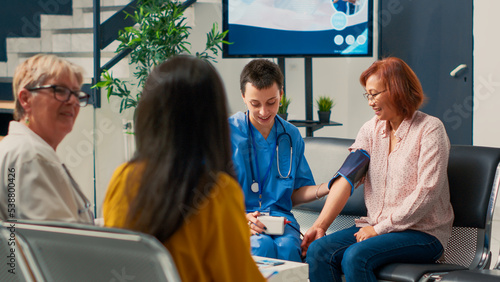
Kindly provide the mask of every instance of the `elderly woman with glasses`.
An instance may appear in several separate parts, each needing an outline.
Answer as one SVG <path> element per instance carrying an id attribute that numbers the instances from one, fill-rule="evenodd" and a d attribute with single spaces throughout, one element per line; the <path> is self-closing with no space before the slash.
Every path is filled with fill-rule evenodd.
<path id="1" fill-rule="evenodd" d="M 90 96 L 80 90 L 83 82 L 82 69 L 75 65 L 54 55 L 39 54 L 28 59 L 18 66 L 15 72 L 13 80 L 13 91 L 15 103 L 14 120 L 10 122 L 8 134 L 0 143 L 0 162 L 1 166 L 0 181 L 0 220 L 21 219 L 48 220 L 87 223 L 93 223 L 93 215 L 90 209 L 90 203 L 83 194 L 67 169 L 57 156 L 56 151 L 57 147 L 63 139 L 72 129 L 80 108 L 87 105 Z"/>
<path id="2" fill-rule="evenodd" d="M 365 96 L 368 100 L 368 105 L 373 109 L 375 116 L 362 126 L 350 151 L 364 149 L 370 156 L 370 162 L 364 181 L 364 197 L 368 215 L 357 220 L 354 226 L 325 236 L 325 231 L 344 206 L 352 188 L 344 181 L 335 180 L 322 211 L 311 229 L 306 233 L 302 244 L 303 252 L 307 252 L 306 260 L 309 264 L 310 281 L 342 281 L 340 275 L 344 272 L 346 281 L 377 281 L 374 270 L 383 265 L 395 262 L 418 263 L 433 263 L 442 256 L 450 235 L 454 216 L 450 200 L 447 170 L 450 145 L 444 126 L 441 121 L 418 110 L 424 99 L 422 87 L 416 75 L 404 61 L 392 57 L 377 61 L 361 74 L 360 81 L 366 91 Z"/>

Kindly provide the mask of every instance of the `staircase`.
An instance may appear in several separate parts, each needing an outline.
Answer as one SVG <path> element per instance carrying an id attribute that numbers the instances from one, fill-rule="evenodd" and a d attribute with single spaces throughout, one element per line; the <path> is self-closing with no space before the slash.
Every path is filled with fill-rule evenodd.
<path id="1" fill-rule="evenodd" d="M 38 53 L 52 53 L 65 58 L 83 67 L 85 71 L 85 77 L 90 79 L 93 75 L 93 15 L 92 0 L 73 0 L 73 15 L 49 15 L 43 14 L 40 16 L 41 38 L 7 38 L 7 62 L 0 62 L 0 79 L 11 78 L 17 65 L 24 60 Z M 128 4 L 131 0 L 101 0 L 101 22 L 102 22 Z M 103 63 L 107 62 L 113 55 L 119 43 L 115 41 L 103 50 L 101 54 Z M 125 59 L 120 63 L 122 67 L 117 67 L 114 74 L 118 77 L 128 77 L 128 64 Z"/>

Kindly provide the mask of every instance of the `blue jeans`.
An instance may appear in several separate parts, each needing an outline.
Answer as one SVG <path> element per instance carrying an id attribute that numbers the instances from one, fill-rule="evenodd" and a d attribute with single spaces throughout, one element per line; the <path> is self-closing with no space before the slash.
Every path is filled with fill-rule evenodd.
<path id="1" fill-rule="evenodd" d="M 260 234 L 251 236 L 251 251 L 252 255 L 274 258 L 292 261 L 302 262 L 301 257 L 301 246 L 300 248 L 301 241 L 299 232 L 294 229 L 287 224 L 283 235 L 270 235 Z"/>
<path id="2" fill-rule="evenodd" d="M 361 228 L 353 226 L 316 240 L 309 246 L 307 253 L 306 261 L 309 265 L 309 277 L 311 282 L 318 281 L 342 281 L 340 276 L 344 273 L 347 282 L 377 281 L 374 271 L 377 267 L 391 263 L 434 263 L 443 254 L 443 248 L 438 239 L 431 235 L 419 231 L 409 230 L 384 234 L 373 237 L 357 243 L 354 234 Z"/>

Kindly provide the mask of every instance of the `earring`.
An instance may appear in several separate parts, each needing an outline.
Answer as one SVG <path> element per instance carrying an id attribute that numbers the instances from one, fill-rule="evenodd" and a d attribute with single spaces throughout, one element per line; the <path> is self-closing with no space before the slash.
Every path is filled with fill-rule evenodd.
<path id="1" fill-rule="evenodd" d="M 279 106 L 282 107 L 282 103 L 280 101 Z"/>
<path id="2" fill-rule="evenodd" d="M 30 118 L 26 117 L 25 122 L 26 125 L 29 125 L 29 119 Z"/>

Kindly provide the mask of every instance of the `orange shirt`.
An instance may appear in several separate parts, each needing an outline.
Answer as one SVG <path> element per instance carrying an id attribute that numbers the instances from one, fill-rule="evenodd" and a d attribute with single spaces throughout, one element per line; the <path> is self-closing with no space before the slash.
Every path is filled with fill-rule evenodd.
<path id="1" fill-rule="evenodd" d="M 208 196 L 200 205 L 199 209 L 190 215 L 183 225 L 164 244 L 171 254 L 176 264 L 180 276 L 183 281 L 265 281 L 254 261 L 250 253 L 250 233 L 245 216 L 241 189 L 236 181 L 226 173 L 220 173 L 216 184 Z M 111 227 L 123 227 L 130 203 L 125 190 L 127 186 L 127 177 L 137 166 L 124 164 L 116 170 L 110 182 L 103 206 L 103 213 L 105 225 Z M 131 191 L 131 196 L 135 196 L 138 191 Z M 134 187 L 139 188 L 139 179 Z"/>

